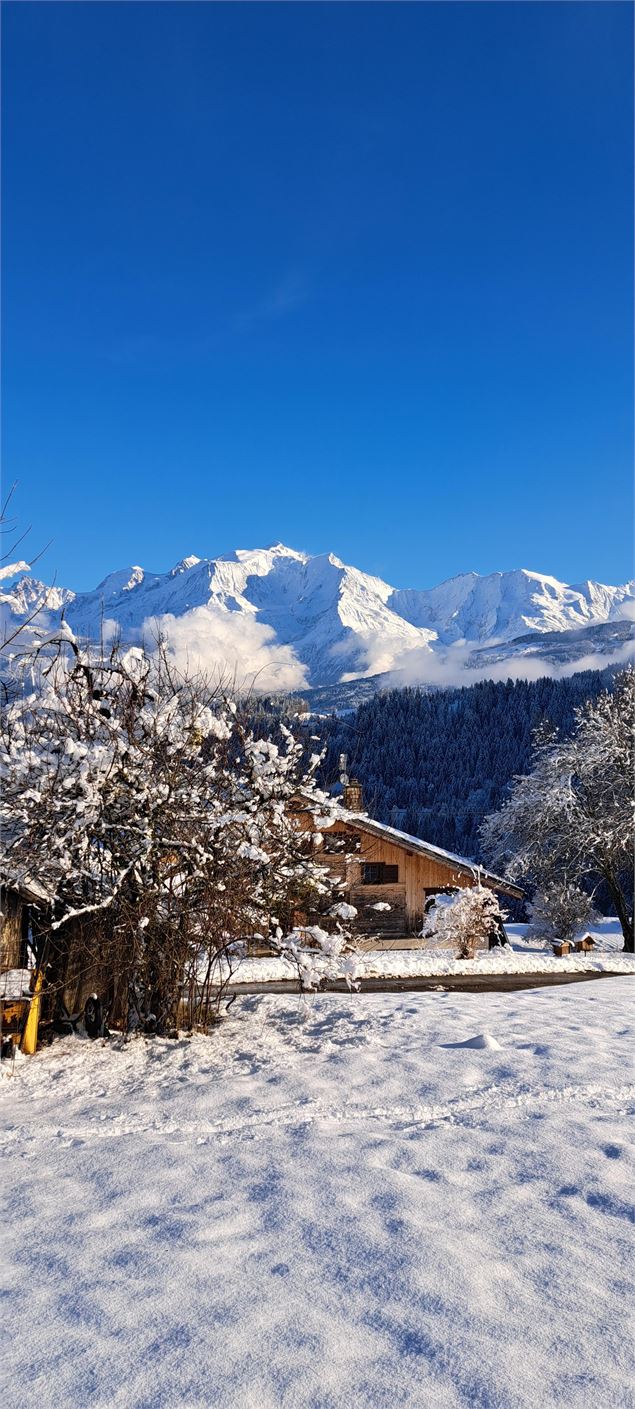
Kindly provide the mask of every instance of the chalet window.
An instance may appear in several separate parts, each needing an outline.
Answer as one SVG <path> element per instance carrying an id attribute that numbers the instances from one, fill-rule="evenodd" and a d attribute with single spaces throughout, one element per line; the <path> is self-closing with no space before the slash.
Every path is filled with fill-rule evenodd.
<path id="1" fill-rule="evenodd" d="M 371 885 L 394 884 L 398 883 L 399 875 L 397 865 L 389 865 L 385 863 L 364 863 L 362 869 L 362 883 L 365 885 Z"/>

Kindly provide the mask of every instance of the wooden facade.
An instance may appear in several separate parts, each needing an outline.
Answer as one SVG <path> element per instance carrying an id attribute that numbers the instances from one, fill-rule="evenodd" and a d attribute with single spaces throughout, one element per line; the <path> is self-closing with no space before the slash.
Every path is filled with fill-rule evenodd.
<path id="1" fill-rule="evenodd" d="M 442 852 L 419 839 L 386 827 L 363 814 L 352 812 L 349 818 L 343 808 L 337 821 L 322 834 L 322 842 L 318 855 L 342 884 L 342 898 L 355 907 L 358 913 L 355 928 L 359 934 L 391 939 L 417 934 L 421 930 L 426 904 L 436 894 L 480 884 L 515 898 L 522 898 L 522 892 L 518 888 L 465 860 Z M 311 826 L 308 814 L 304 825 Z"/>
<path id="2" fill-rule="evenodd" d="M 43 892 L 32 882 L 3 881 L 0 885 L 0 971 L 25 967 L 28 961 L 28 936 L 34 917 L 38 916 L 43 902 Z"/>
<path id="3" fill-rule="evenodd" d="M 0 889 L 0 971 L 22 968 L 24 945 L 23 933 L 24 929 L 24 906 L 21 898 L 15 890 L 3 885 Z"/>

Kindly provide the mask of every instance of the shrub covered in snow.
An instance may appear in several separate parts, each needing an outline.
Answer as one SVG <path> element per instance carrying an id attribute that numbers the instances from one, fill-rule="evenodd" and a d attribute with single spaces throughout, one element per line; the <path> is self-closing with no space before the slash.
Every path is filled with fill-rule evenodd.
<path id="1" fill-rule="evenodd" d="M 334 917 L 348 922 L 352 922 L 358 914 L 356 907 L 348 903 L 339 901 L 329 909 L 329 914 Z"/>
<path id="2" fill-rule="evenodd" d="M 591 897 L 573 882 L 555 883 L 546 885 L 536 892 L 530 906 L 530 927 L 528 933 L 533 937 L 551 944 L 558 941 L 571 942 L 580 931 L 591 926 L 597 918 Z"/>
<path id="3" fill-rule="evenodd" d="M 428 913 L 422 935 L 437 944 L 453 948 L 458 959 L 472 958 L 479 947 L 487 946 L 492 935 L 501 930 L 503 916 L 496 893 L 478 884 L 473 887 L 462 888 L 452 895 L 442 895 L 438 897 Z"/>
<path id="4" fill-rule="evenodd" d="M 283 957 L 296 968 L 302 991 L 309 992 L 318 989 L 323 981 L 343 979 L 351 990 L 359 988 L 360 961 L 345 932 L 340 929 L 336 932 L 328 932 L 318 925 L 309 925 L 297 928 L 284 938 L 281 933 L 273 941 Z"/>
<path id="5" fill-rule="evenodd" d="M 152 1012 L 159 1032 L 176 1026 L 186 992 L 188 1021 L 205 1023 L 216 1008 L 236 960 L 236 943 L 256 932 L 274 937 L 305 980 L 320 948 L 331 962 L 347 948 L 349 907 L 335 907 L 335 935 L 315 926 L 312 960 L 303 956 L 301 969 L 295 916 L 298 908 L 316 920 L 330 911 L 337 896 L 334 881 L 314 853 L 313 834 L 331 821 L 332 804 L 314 781 L 320 755 L 305 761 L 302 746 L 284 725 L 278 743 L 253 737 L 234 702 L 203 679 L 181 676 L 160 647 L 154 652 L 114 645 L 107 657 L 93 655 L 67 636 L 46 654 L 36 689 L 11 702 L 3 712 L 0 757 L 2 765 L 3 876 L 10 884 L 28 876 L 50 899 L 43 909 L 38 961 L 61 987 L 71 952 L 75 968 L 97 960 L 110 976 L 111 996 L 124 1022 L 135 1024 Z M 300 791 L 303 798 L 303 826 L 292 806 Z"/>

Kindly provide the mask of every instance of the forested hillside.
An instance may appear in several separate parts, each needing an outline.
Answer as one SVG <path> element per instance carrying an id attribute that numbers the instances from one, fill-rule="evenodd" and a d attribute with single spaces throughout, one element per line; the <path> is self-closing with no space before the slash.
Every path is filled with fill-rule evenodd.
<path id="1" fill-rule="evenodd" d="M 546 719 L 565 732 L 572 727 L 575 708 L 604 689 L 613 677 L 610 671 L 580 673 L 568 679 L 479 683 L 468 688 L 432 693 L 409 688 L 379 694 L 349 715 L 322 720 L 319 727 L 328 745 L 322 780 L 331 786 L 338 777 L 338 754 L 347 753 L 349 771 L 362 781 L 366 808 L 379 819 L 465 856 L 479 858 L 478 830 L 484 815 L 500 806 L 511 778 L 530 766 L 532 731 Z"/>

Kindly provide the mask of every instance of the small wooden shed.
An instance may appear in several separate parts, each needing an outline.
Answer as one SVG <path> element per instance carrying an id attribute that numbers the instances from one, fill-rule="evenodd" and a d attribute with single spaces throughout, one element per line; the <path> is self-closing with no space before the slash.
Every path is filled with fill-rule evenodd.
<path id="1" fill-rule="evenodd" d="M 29 878 L 6 877 L 0 884 L 0 972 L 27 966 L 27 943 L 31 926 L 48 906 L 48 898 L 42 888 Z"/>

